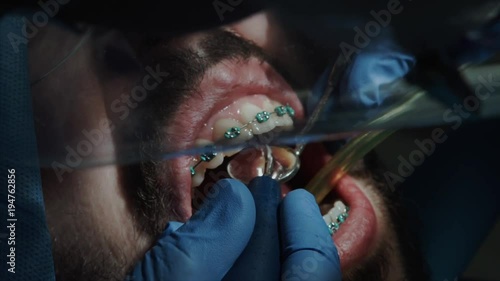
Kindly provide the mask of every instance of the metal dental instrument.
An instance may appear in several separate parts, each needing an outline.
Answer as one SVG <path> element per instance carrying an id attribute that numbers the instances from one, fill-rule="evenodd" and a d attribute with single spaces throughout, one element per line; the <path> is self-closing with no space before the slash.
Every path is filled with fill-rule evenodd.
<path id="1" fill-rule="evenodd" d="M 241 153 L 228 163 L 227 168 L 228 173 L 231 177 L 248 183 L 252 178 L 265 175 L 281 182 L 285 182 L 292 178 L 297 173 L 300 168 L 300 156 L 305 146 L 305 141 L 297 144 L 295 148 L 272 146 L 267 145 L 259 148 L 252 148 L 248 151 Z M 317 120 L 320 114 L 327 102 L 330 96 L 338 82 L 347 64 L 342 56 L 339 56 L 334 64 L 328 77 L 328 81 L 323 94 L 314 110 L 308 120 L 306 124 L 299 134 L 302 135 L 308 132 Z M 244 163 L 251 166 L 246 169 L 241 169 L 241 165 L 242 157 L 248 161 Z M 257 157 L 257 160 L 250 161 L 251 157 L 247 157 L 250 152 L 254 158 Z M 257 163 L 264 166 L 261 168 Z M 252 163 L 257 165 L 252 166 Z"/>

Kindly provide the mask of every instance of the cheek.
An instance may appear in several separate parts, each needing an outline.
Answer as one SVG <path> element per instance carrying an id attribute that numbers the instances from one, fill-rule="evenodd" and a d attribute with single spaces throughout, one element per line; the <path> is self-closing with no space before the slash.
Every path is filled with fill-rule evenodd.
<path id="1" fill-rule="evenodd" d="M 113 221 L 121 222 L 120 217 L 125 217 L 129 213 L 128 206 L 129 201 L 123 191 L 124 187 L 119 184 L 118 177 L 118 171 L 117 167 L 111 166 L 81 169 L 74 170 L 66 173 L 62 181 L 59 181 L 54 170 L 46 168 L 42 169 L 42 183 L 47 212 L 50 218 L 67 220 L 65 217 L 77 218 L 82 221 L 106 221 L 113 224 Z"/>
<path id="2" fill-rule="evenodd" d="M 133 219 L 133 202 L 128 196 L 124 186 L 119 182 L 119 168 L 114 165 L 96 168 L 76 170 L 68 174 L 63 181 L 59 182 L 53 171 L 49 169 L 42 169 L 42 183 L 44 194 L 47 222 L 52 236 L 66 241 L 82 235 L 87 236 L 92 241 L 107 241 L 112 244 L 120 245 L 131 250 L 138 246 L 130 243 L 131 233 L 137 233 Z"/>

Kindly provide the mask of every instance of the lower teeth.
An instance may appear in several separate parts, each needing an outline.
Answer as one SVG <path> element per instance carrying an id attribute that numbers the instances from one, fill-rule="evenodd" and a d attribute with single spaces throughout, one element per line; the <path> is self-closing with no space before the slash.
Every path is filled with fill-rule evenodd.
<path id="1" fill-rule="evenodd" d="M 345 222 L 348 216 L 349 208 L 350 207 L 345 206 L 345 204 L 340 201 L 336 201 L 333 208 L 326 214 L 323 217 L 327 225 L 331 235 L 335 234 L 339 229 L 341 225 Z"/>

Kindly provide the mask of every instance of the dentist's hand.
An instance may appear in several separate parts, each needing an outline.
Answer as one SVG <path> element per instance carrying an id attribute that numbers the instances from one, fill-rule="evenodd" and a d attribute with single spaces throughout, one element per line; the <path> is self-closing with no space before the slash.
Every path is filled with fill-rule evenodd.
<path id="1" fill-rule="evenodd" d="M 281 243 L 282 249 L 282 269 L 281 280 L 288 281 L 310 280 L 319 281 L 341 281 L 340 261 L 337 250 L 333 242 L 328 229 L 322 217 L 318 206 L 313 195 L 305 190 L 301 189 L 297 189 L 288 193 L 281 203 L 279 211 Z"/>
<path id="2" fill-rule="evenodd" d="M 147 252 L 143 260 L 137 264 L 126 280 L 142 281 L 147 280 L 221 280 L 229 270 L 248 244 L 255 225 L 255 204 L 251 194 L 247 187 L 239 181 L 231 180 L 221 180 L 214 185 L 212 195 L 189 221 L 183 224 L 171 221 L 155 246 Z"/>
<path id="3" fill-rule="evenodd" d="M 128 280 L 221 280 L 224 276 L 224 280 L 313 280 L 322 281 L 341 280 L 338 254 L 312 195 L 304 190 L 293 191 L 280 203 L 280 184 L 266 176 L 252 180 L 248 188 L 237 180 L 221 180 L 214 186 L 216 195 L 208 202 L 185 224 L 171 222 L 157 244 L 135 268 Z"/>
<path id="4" fill-rule="evenodd" d="M 255 201 L 257 214 L 255 228 L 249 243 L 229 273 L 225 276 L 224 280 L 245 280 L 274 281 L 278 280 L 291 281 L 307 280 L 322 281 L 341 281 L 341 276 L 339 255 L 313 196 L 305 190 L 296 190 L 291 192 L 281 201 L 281 188 L 278 182 L 268 177 L 260 177 L 255 179 L 248 185 Z"/>

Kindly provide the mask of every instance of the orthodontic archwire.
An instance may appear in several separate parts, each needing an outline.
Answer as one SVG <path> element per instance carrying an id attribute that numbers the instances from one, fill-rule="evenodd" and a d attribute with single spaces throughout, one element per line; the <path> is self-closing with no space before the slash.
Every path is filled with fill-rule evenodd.
<path id="1" fill-rule="evenodd" d="M 292 118 L 295 116 L 295 111 L 292 107 L 288 105 L 282 105 L 275 107 L 273 112 L 263 111 L 260 112 L 255 115 L 255 118 L 246 123 L 241 126 L 234 126 L 226 130 L 224 134 L 224 139 L 235 139 L 241 134 L 241 130 L 245 128 L 251 124 L 255 122 L 260 123 L 264 123 L 268 121 L 272 115 L 276 115 L 279 117 L 286 115 L 286 114 Z M 217 152 L 208 152 L 200 155 L 199 161 L 194 165 L 190 167 L 191 176 L 194 176 L 196 173 L 195 168 L 203 162 L 209 162 L 217 156 Z"/>
<path id="2" fill-rule="evenodd" d="M 337 216 L 336 221 L 331 223 L 327 224 L 330 234 L 331 235 L 335 234 L 339 229 L 341 225 L 345 222 L 348 216 L 349 208 L 350 207 L 346 206 L 343 212 Z"/>

